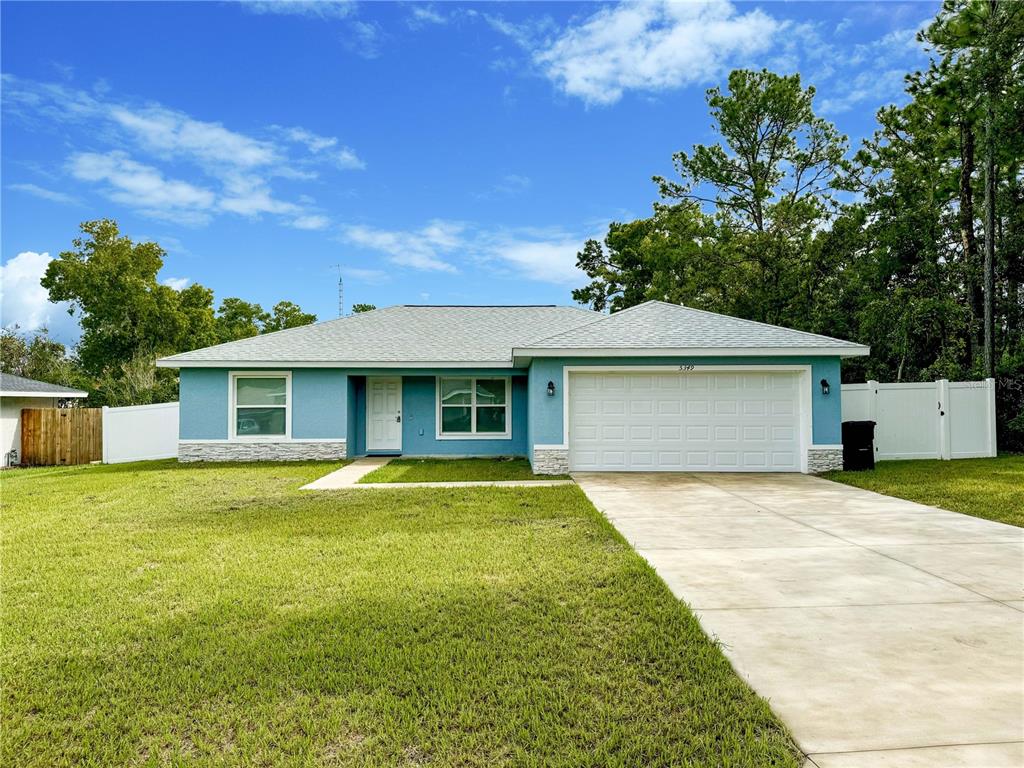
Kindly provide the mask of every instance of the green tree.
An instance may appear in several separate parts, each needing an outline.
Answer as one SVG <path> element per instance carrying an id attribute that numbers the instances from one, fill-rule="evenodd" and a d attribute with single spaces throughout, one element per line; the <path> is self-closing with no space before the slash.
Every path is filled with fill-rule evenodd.
<path id="1" fill-rule="evenodd" d="M 802 88 L 799 75 L 782 76 L 766 71 L 736 70 L 729 75 L 727 93 L 716 87 L 708 91 L 707 100 L 720 143 L 694 146 L 692 152 L 678 152 L 673 159 L 680 180 L 655 177 L 663 197 L 669 200 L 689 200 L 714 207 L 715 237 L 720 263 L 732 265 L 728 275 L 735 288 L 731 303 L 738 314 L 751 319 L 802 327 L 815 289 L 811 244 L 817 232 L 828 224 L 839 211 L 834 194 L 842 188 L 846 170 L 847 141 L 831 123 L 813 114 L 814 87 Z"/>
<path id="2" fill-rule="evenodd" d="M 222 343 L 252 337 L 261 333 L 265 325 L 270 319 L 270 315 L 258 304 L 245 301 L 239 298 L 229 297 L 222 301 L 217 311 L 215 324 L 217 340 Z"/>
<path id="3" fill-rule="evenodd" d="M 66 386 L 79 387 L 83 386 L 83 377 L 75 360 L 68 355 L 64 345 L 49 337 L 47 329 L 43 328 L 32 334 L 21 333 L 17 325 L 13 327 L 0 329 L 0 370 L 23 377 Z"/>
<path id="4" fill-rule="evenodd" d="M 264 333 L 307 325 L 317 322 L 317 315 L 305 312 L 297 305 L 289 301 L 281 301 L 274 306 L 269 317 L 265 322 L 263 328 Z"/>
<path id="5" fill-rule="evenodd" d="M 574 300 L 600 311 L 607 309 L 617 311 L 650 299 L 659 299 L 698 306 L 717 305 L 715 299 L 721 295 L 715 288 L 719 274 L 712 250 L 704 246 L 711 234 L 710 219 L 702 213 L 696 203 L 686 201 L 672 206 L 657 204 L 652 217 L 627 223 L 611 223 L 603 243 L 589 239 L 577 256 L 577 266 L 592 279 L 588 285 L 573 291 Z"/>
<path id="6" fill-rule="evenodd" d="M 997 282 L 999 240 L 1004 232 L 1000 189 L 1001 182 L 1006 181 L 1011 200 L 1020 188 L 1021 132 L 1024 128 L 1021 95 L 1024 66 L 1024 4 L 993 0 L 945 0 L 937 19 L 920 35 L 942 55 L 941 67 L 946 71 L 956 71 L 969 86 L 981 115 L 984 255 L 983 260 L 983 368 L 986 376 L 995 376 L 999 342 L 997 324 L 999 293 Z M 1014 272 L 1010 259 L 1003 260 L 1008 272 Z M 1019 284 L 1014 276 L 1010 278 L 1014 291 Z M 1019 231 L 1019 218 L 1010 229 Z"/>
<path id="7" fill-rule="evenodd" d="M 73 240 L 73 249 L 61 253 L 49 265 L 41 283 L 48 290 L 51 302 L 68 301 L 82 328 L 82 336 L 77 348 L 78 357 L 85 372 L 98 377 L 108 366 L 129 360 L 141 353 L 158 355 L 201 346 L 212 341 L 209 303 L 203 306 L 204 294 L 196 287 L 187 288 L 185 311 L 179 291 L 157 282 L 157 274 L 163 265 L 164 251 L 155 242 L 135 243 L 121 234 L 115 221 L 106 219 L 82 223 L 83 236 Z"/>
<path id="8" fill-rule="evenodd" d="M 673 158 L 679 179 L 654 178 L 667 204 L 656 205 L 652 218 L 611 226 L 604 244 L 589 240 L 578 256 L 578 265 L 592 281 L 574 292 L 574 298 L 595 308 L 619 310 L 647 299 L 659 298 L 757 320 L 811 329 L 816 294 L 829 279 L 818 261 L 815 239 L 839 213 L 834 194 L 846 187 L 846 140 L 831 124 L 813 114 L 814 88 L 803 88 L 798 75 L 786 77 L 765 71 L 737 70 L 729 76 L 727 92 L 712 87 L 706 97 L 720 143 L 695 146 L 691 152 L 679 152 Z"/>
<path id="9" fill-rule="evenodd" d="M 367 303 L 356 303 L 352 305 L 352 313 L 362 313 L 372 311 L 377 309 L 376 305 Z"/>

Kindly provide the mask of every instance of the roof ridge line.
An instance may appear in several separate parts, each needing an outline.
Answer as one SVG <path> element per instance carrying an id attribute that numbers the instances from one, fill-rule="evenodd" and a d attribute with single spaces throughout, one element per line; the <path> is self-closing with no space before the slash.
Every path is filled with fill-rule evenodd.
<path id="1" fill-rule="evenodd" d="M 604 315 L 593 310 L 579 309 L 584 312 L 593 312 L 599 315 L 591 321 L 580 325 L 575 328 L 532 340 L 521 347 L 513 345 L 512 350 L 519 348 L 529 348 L 529 346 L 538 344 L 561 335 L 575 331 L 602 322 L 610 317 L 610 315 Z"/>
<path id="2" fill-rule="evenodd" d="M 322 320 L 304 325 L 281 329 L 264 333 L 257 333 L 256 335 L 201 347 L 191 350 L 187 350 L 158 358 L 162 359 L 172 359 L 184 354 L 188 354 L 194 351 L 224 347 L 250 341 L 256 338 L 266 338 L 292 332 L 303 331 L 312 328 L 325 326 L 354 318 L 361 315 L 384 312 L 404 305 L 392 305 L 360 313 L 355 313 L 340 317 Z"/>
<path id="3" fill-rule="evenodd" d="M 575 328 L 531 341 L 529 345 L 535 345 L 566 334 L 571 333 L 583 328 L 589 327 L 597 323 L 608 321 L 631 311 L 649 304 L 657 303 L 670 304 L 661 300 L 649 299 L 645 301 L 631 306 L 617 312 L 610 312 L 606 315 L 602 313 L 600 317 L 595 318 L 593 322 L 583 324 Z M 670 305 L 673 306 L 683 306 L 681 305 Z M 595 312 L 597 310 L 590 310 Z"/>
<path id="4" fill-rule="evenodd" d="M 722 313 L 718 313 L 681 304 L 676 305 L 671 303 L 658 300 L 653 300 L 660 303 L 685 309 L 685 310 L 718 317 L 723 317 L 740 322 L 776 329 L 782 329 L 792 333 L 796 333 L 821 339 L 826 339 L 841 343 L 862 346 L 859 342 L 855 342 L 817 333 L 764 322 L 734 316 Z"/>

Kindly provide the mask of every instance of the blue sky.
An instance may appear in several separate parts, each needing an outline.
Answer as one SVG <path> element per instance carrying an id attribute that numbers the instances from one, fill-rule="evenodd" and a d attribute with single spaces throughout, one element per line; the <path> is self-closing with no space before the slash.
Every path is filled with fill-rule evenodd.
<path id="1" fill-rule="evenodd" d="M 345 271 L 346 303 L 571 303 L 570 290 L 585 282 L 573 264 L 585 238 L 602 235 L 609 221 L 646 216 L 657 193 L 650 176 L 671 173 L 671 153 L 712 140 L 704 89 L 723 82 L 730 69 L 747 66 L 799 73 L 817 88 L 816 108 L 856 142 L 872 131 L 878 106 L 902 99 L 902 75 L 928 61 L 913 33 L 936 13 L 939 3 L 738 3 L 704 0 L 690 3 L 263 3 L 2 3 L 2 68 L 2 322 L 30 329 L 46 324 L 62 341 L 76 338 L 76 323 L 37 286 L 48 259 L 68 248 L 81 220 L 111 216 L 132 238 L 156 240 L 169 252 L 161 279 L 175 286 L 200 281 L 222 297 L 237 296 L 269 305 L 286 298 L 327 319 L 337 315 L 335 264 Z"/>

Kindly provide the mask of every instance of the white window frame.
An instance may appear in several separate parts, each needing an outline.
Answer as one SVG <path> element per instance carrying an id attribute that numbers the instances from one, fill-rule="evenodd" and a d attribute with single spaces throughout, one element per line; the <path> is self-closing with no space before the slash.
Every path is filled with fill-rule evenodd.
<path id="1" fill-rule="evenodd" d="M 435 387 L 435 395 L 436 407 L 435 422 L 436 426 L 435 435 L 436 440 L 484 440 L 488 439 L 501 440 L 508 440 L 512 438 L 512 396 L 511 377 L 498 375 L 470 375 L 466 376 L 458 375 L 436 376 Z M 449 379 L 469 379 L 471 383 L 471 403 L 453 407 L 470 407 L 471 417 L 471 431 L 459 433 L 442 433 L 442 381 Z M 490 432 L 482 433 L 476 431 L 476 413 L 478 407 L 500 407 L 498 406 L 479 406 L 476 401 L 476 384 L 477 380 L 503 380 L 505 385 L 505 392 L 506 430 L 502 433 Z"/>
<path id="2" fill-rule="evenodd" d="M 290 441 L 292 433 L 292 376 L 290 371 L 262 371 L 251 370 L 247 371 L 229 371 L 229 391 L 228 432 L 230 441 L 247 442 L 273 442 Z M 244 378 L 285 378 L 286 400 L 284 406 L 238 406 L 237 401 L 237 380 Z M 285 433 L 281 435 L 237 435 L 237 411 L 239 407 L 247 408 L 252 407 L 283 407 L 285 411 Z"/>

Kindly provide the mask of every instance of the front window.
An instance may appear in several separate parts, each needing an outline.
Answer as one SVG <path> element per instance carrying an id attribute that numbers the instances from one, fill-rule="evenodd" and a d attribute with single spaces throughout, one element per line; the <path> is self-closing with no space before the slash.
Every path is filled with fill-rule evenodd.
<path id="1" fill-rule="evenodd" d="M 510 378 L 499 378 L 448 377 L 439 379 L 439 434 L 443 436 L 478 436 L 507 437 L 510 431 Z"/>
<path id="2" fill-rule="evenodd" d="M 258 374 L 260 375 L 236 374 L 233 378 L 233 428 L 236 437 L 286 437 L 288 432 L 288 406 L 289 384 L 287 375 Z"/>

